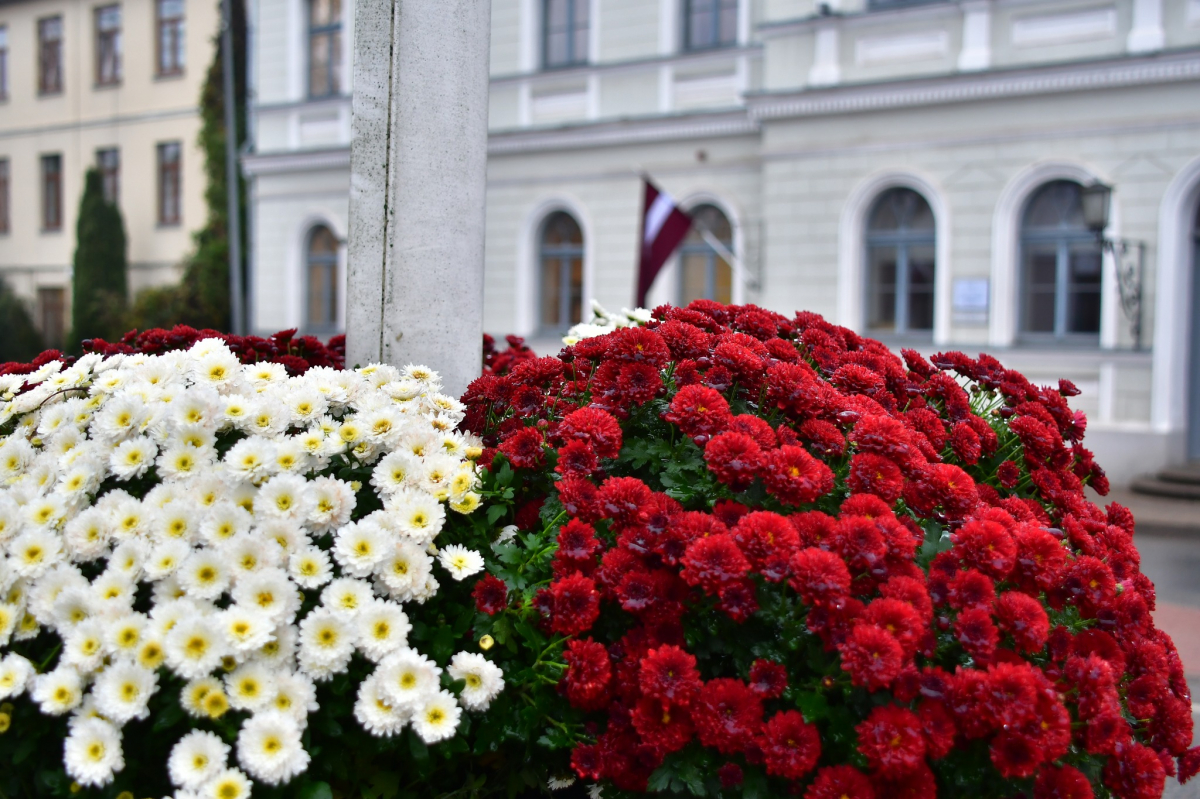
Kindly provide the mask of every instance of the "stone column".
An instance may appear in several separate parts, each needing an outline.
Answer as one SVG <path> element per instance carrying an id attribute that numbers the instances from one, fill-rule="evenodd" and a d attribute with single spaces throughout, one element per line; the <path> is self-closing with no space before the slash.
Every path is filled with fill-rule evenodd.
<path id="1" fill-rule="evenodd" d="M 1153 52 L 1163 49 L 1165 41 L 1162 0 L 1134 0 L 1132 10 L 1132 23 L 1130 32 L 1127 38 L 1127 50 L 1131 53 Z"/>
<path id="2" fill-rule="evenodd" d="M 484 235 L 490 31 L 490 0 L 361 0 L 356 7 L 354 50 L 347 313 L 347 365 L 380 361 L 399 366 L 422 363 L 442 373 L 446 393 L 458 396 L 481 371 Z"/>

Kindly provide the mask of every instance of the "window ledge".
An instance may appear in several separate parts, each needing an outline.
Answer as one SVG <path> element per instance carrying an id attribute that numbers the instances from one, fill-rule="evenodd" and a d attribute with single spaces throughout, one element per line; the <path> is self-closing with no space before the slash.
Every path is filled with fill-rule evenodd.
<path id="1" fill-rule="evenodd" d="M 123 80 L 118 80 L 103 83 L 97 82 L 93 83 L 93 90 L 98 91 L 117 89 L 121 88 L 123 84 Z"/>
<path id="2" fill-rule="evenodd" d="M 157 73 L 153 76 L 153 81 L 157 82 L 161 82 L 177 80 L 184 78 L 186 76 L 186 72 L 181 70 L 177 72 Z"/>

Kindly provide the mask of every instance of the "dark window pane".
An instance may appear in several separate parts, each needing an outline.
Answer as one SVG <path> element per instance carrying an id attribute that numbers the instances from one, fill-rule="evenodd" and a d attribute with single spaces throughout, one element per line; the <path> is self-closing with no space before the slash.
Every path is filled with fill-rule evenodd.
<path id="1" fill-rule="evenodd" d="M 561 260 L 554 258 L 542 258 L 542 274 L 541 321 L 543 326 L 553 329 L 559 326 L 561 314 L 561 306 L 560 302 L 562 289 L 561 272 Z"/>
<path id="2" fill-rule="evenodd" d="M 732 283 L 733 271 L 729 263 L 720 257 L 714 257 L 713 262 L 714 275 L 713 280 L 714 287 L 712 299 L 721 303 L 728 304 L 732 302 Z"/>
<path id="3" fill-rule="evenodd" d="M 38 322 L 45 345 L 49 348 L 62 348 L 65 330 L 65 290 L 60 287 L 39 287 L 37 293 L 37 300 Z"/>
<path id="4" fill-rule="evenodd" d="M 680 304 L 685 306 L 695 299 L 708 299 L 708 267 L 709 259 L 707 254 L 699 253 L 692 253 L 682 255 L 680 262 L 681 273 L 680 294 Z"/>
<path id="5" fill-rule="evenodd" d="M 550 216 L 545 224 L 543 239 L 544 245 L 577 245 L 582 246 L 583 242 L 582 232 L 579 226 L 571 216 L 562 212 L 556 212 Z"/>
<path id="6" fill-rule="evenodd" d="M 1032 250 L 1029 254 L 1028 285 L 1033 290 L 1047 290 L 1054 291 L 1056 287 L 1057 263 L 1057 256 L 1054 249 L 1048 250 Z"/>
<path id="7" fill-rule="evenodd" d="M 102 85 L 117 84 L 121 78 L 121 9 L 117 4 L 96 9 L 95 14 L 96 40 L 96 83 Z"/>
<path id="8" fill-rule="evenodd" d="M 542 227 L 540 250 L 539 318 L 541 327 L 549 331 L 559 331 L 582 320 L 584 280 L 584 245 L 582 232 L 577 222 L 567 213 L 555 212 L 547 218 Z"/>
<path id="9" fill-rule="evenodd" d="M 913 245 L 908 248 L 908 310 L 907 329 L 913 331 L 932 331 L 934 316 L 934 295 L 935 251 L 932 245 Z"/>
<path id="10" fill-rule="evenodd" d="M 119 172 L 120 168 L 119 151 L 114 148 L 97 150 L 97 167 L 101 172 L 104 196 L 106 201 L 113 204 L 119 204 Z"/>
<path id="11" fill-rule="evenodd" d="M 935 226 L 934 218 L 928 203 L 920 194 L 908 188 L 896 188 L 884 192 L 876 202 L 869 216 L 868 231 L 873 232 L 904 230 L 920 231 L 932 233 Z"/>
<path id="12" fill-rule="evenodd" d="M 1083 222 L 1080 184 L 1063 180 L 1048 183 L 1040 188 L 1030 200 L 1024 218 L 1025 229 L 1071 229 L 1079 231 L 1087 231 Z"/>
<path id="13" fill-rule="evenodd" d="M 313 229 L 309 239 L 307 258 L 307 327 L 311 330 L 330 330 L 337 326 L 338 283 L 338 240 L 328 227 L 322 225 Z"/>
<path id="14" fill-rule="evenodd" d="M 8 66 L 8 28 L 4 25 L 0 25 L 0 100 L 7 99 L 9 91 Z"/>
<path id="15" fill-rule="evenodd" d="M 157 40 L 158 52 L 158 75 L 170 75 L 182 73 L 184 64 L 184 0 L 157 0 L 158 34 Z"/>
<path id="16" fill-rule="evenodd" d="M 42 228 L 47 231 L 53 231 L 60 230 L 62 226 L 62 171 L 61 156 L 56 154 L 41 157 L 42 184 Z"/>
<path id="17" fill-rule="evenodd" d="M 181 220 L 181 147 L 179 142 L 171 142 L 158 145 L 159 181 L 159 225 L 172 225 L 179 224 Z"/>
<path id="18" fill-rule="evenodd" d="M 6 234 L 10 232 L 10 174 L 9 161 L 6 159 L 0 159 L 0 234 Z"/>
<path id="19" fill-rule="evenodd" d="M 569 317 L 567 321 L 571 324 L 577 324 L 582 321 L 583 289 L 583 262 L 582 257 L 576 257 L 570 261 L 569 307 Z"/>
<path id="20" fill-rule="evenodd" d="M 896 303 L 898 261 L 896 247 L 869 247 L 868 256 L 867 325 L 874 330 L 894 330 L 896 321 L 895 307 Z"/>
<path id="21" fill-rule="evenodd" d="M 38 21 L 38 68 L 39 72 L 38 83 L 39 93 L 46 94 L 58 93 L 62 91 L 62 17 L 51 17 Z"/>

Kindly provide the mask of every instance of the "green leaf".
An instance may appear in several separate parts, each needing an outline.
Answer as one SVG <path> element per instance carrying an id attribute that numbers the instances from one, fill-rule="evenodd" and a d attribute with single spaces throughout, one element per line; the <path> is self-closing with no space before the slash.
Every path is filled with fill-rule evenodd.
<path id="1" fill-rule="evenodd" d="M 329 784 L 325 782 L 306 782 L 300 789 L 297 795 L 297 799 L 333 799 L 333 795 L 332 790 Z"/>
<path id="2" fill-rule="evenodd" d="M 812 692 L 800 693 L 796 698 L 796 705 L 803 715 L 806 721 L 810 723 L 824 719 L 828 716 L 829 710 L 828 702 L 823 694 Z"/>
<path id="3" fill-rule="evenodd" d="M 502 504 L 496 504 L 488 508 L 487 513 L 487 518 L 489 525 L 495 525 L 497 521 L 507 513 L 508 508 Z"/>

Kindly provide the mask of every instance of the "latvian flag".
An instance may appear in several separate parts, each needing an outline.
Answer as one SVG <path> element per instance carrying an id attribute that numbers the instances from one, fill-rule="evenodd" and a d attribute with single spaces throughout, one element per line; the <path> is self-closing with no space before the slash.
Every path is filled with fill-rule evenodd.
<path id="1" fill-rule="evenodd" d="M 692 223 L 691 218 L 677 207 L 672 197 L 652 184 L 648 178 L 644 178 L 644 198 L 636 307 L 645 307 L 647 295 L 656 276 L 686 235 Z"/>

